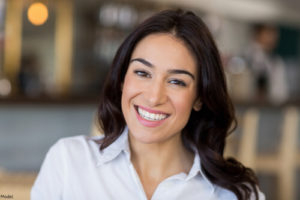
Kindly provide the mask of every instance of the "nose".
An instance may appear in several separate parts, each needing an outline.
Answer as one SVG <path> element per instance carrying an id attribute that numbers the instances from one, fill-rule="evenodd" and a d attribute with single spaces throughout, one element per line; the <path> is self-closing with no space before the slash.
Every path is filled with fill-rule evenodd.
<path id="1" fill-rule="evenodd" d="M 145 98 L 148 103 L 148 106 L 154 107 L 157 106 L 164 104 L 167 100 L 167 96 L 166 89 L 164 86 L 163 82 L 159 81 L 153 81 L 150 87 L 145 89 Z"/>

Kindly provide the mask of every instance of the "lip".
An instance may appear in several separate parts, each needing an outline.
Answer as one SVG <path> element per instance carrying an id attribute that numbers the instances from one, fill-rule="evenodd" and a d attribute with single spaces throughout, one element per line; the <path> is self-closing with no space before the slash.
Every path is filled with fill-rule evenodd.
<path id="1" fill-rule="evenodd" d="M 156 111 L 149 109 L 145 108 L 141 106 L 136 106 L 135 104 L 135 110 L 138 121 L 144 126 L 149 127 L 157 127 L 161 125 L 161 124 L 165 122 L 165 121 L 169 116 L 170 115 L 160 111 Z M 165 119 L 157 121 L 150 121 L 141 117 L 138 112 L 138 107 L 139 107 L 149 112 L 157 114 L 164 114 L 168 116 Z"/>

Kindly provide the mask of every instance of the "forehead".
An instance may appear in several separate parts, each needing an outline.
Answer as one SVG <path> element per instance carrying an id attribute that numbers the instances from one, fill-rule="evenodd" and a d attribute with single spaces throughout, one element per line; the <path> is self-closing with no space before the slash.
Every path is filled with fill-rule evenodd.
<path id="1" fill-rule="evenodd" d="M 183 41 L 169 33 L 159 33 L 153 34 L 147 36 L 140 41 L 136 46 L 132 54 L 131 59 L 137 58 L 141 58 L 145 59 L 155 66 L 162 68 L 168 69 L 173 68 L 189 70 L 191 72 L 195 74 L 197 69 L 196 68 L 196 63 L 194 57 L 192 53 Z"/>

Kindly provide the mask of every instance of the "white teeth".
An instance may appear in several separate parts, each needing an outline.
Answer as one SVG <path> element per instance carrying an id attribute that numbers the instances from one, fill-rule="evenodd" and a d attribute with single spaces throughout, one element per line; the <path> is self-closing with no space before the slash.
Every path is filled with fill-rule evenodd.
<path id="1" fill-rule="evenodd" d="M 147 112 L 143 113 L 145 114 L 145 117 L 150 118 L 150 113 Z"/>
<path id="2" fill-rule="evenodd" d="M 139 107 L 138 108 L 138 112 L 142 118 L 144 118 L 148 120 L 155 121 L 157 121 L 165 119 L 168 116 L 164 114 L 158 114 L 150 113 L 144 110 Z"/>
<path id="3" fill-rule="evenodd" d="M 156 120 L 155 116 L 156 115 L 152 113 L 151 115 L 150 113 L 150 118 Z"/>

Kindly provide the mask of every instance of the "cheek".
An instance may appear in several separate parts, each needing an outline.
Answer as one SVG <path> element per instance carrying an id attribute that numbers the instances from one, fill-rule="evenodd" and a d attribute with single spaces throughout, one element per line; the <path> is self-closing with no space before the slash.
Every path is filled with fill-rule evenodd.
<path id="1" fill-rule="evenodd" d="M 182 117 L 188 116 L 190 112 L 191 108 L 191 107 L 190 103 L 188 103 L 185 101 L 177 101 L 173 104 L 175 104 L 177 114 L 178 114 Z"/>
<path id="2" fill-rule="evenodd" d="M 178 114 L 183 117 L 189 116 L 190 113 L 192 109 L 195 96 L 190 93 L 183 93 L 185 94 L 177 95 L 177 96 L 173 98 L 173 103 L 175 107 L 177 114 Z"/>
<path id="3" fill-rule="evenodd" d="M 193 86 L 179 93 L 173 95 L 173 101 L 177 103 L 176 104 L 180 110 L 184 109 L 182 110 L 192 109 L 194 101 L 195 101 L 197 95 L 196 94 L 197 92 L 195 87 Z"/>
<path id="4" fill-rule="evenodd" d="M 124 83 L 123 82 L 122 99 L 122 106 L 123 106 L 129 103 L 130 99 L 134 97 L 138 92 L 138 88 L 136 87 L 137 85 L 134 80 L 134 79 L 131 78 L 127 76 L 125 76 Z"/>

